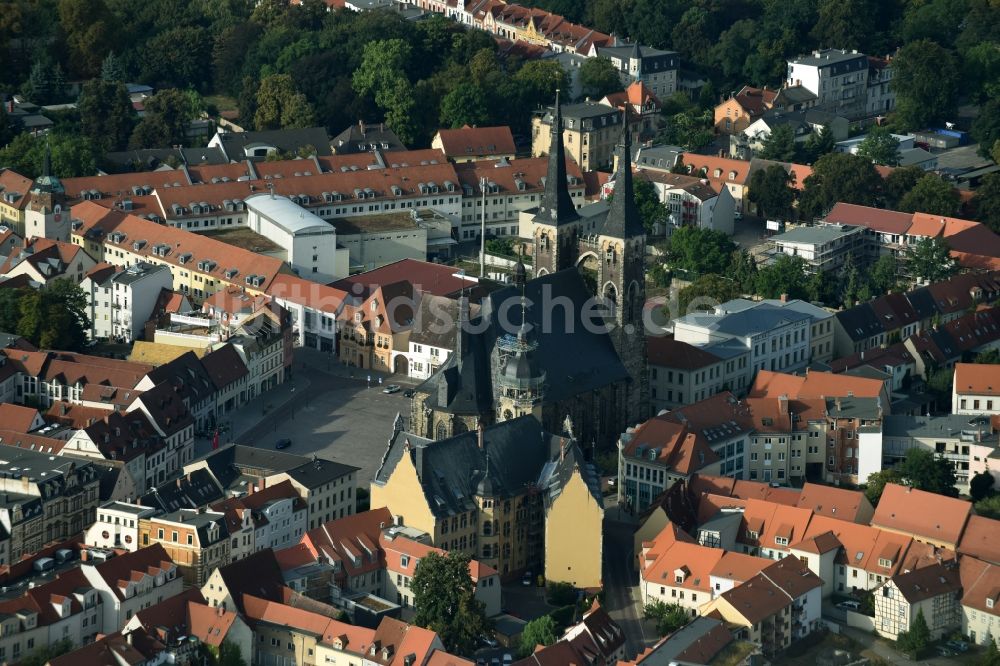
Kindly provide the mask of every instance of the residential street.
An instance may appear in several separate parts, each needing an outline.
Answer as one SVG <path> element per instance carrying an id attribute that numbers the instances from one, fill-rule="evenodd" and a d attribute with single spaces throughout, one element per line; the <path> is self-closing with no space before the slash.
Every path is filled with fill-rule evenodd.
<path id="1" fill-rule="evenodd" d="M 624 521 L 619 518 L 619 511 L 616 505 L 606 507 L 604 522 L 604 568 L 605 606 L 611 616 L 622 628 L 626 638 L 628 655 L 633 656 L 654 643 L 657 637 L 647 632 L 646 625 L 642 618 L 642 607 L 636 575 L 633 570 L 633 525 L 627 516 Z"/>

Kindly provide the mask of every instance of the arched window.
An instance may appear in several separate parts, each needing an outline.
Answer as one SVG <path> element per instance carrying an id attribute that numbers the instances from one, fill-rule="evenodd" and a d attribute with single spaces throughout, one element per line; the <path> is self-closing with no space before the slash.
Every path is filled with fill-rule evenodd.
<path id="1" fill-rule="evenodd" d="M 436 431 L 435 440 L 442 440 L 448 438 L 448 430 L 446 422 L 439 422 L 437 426 Z"/>

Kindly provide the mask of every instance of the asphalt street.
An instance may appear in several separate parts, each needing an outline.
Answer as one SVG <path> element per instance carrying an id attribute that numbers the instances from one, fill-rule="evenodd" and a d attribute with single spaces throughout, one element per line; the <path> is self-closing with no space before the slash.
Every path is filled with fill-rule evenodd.
<path id="1" fill-rule="evenodd" d="M 611 506 L 605 511 L 604 526 L 604 568 L 605 608 L 622 629 L 625 635 L 628 655 L 637 654 L 654 643 L 657 637 L 648 631 L 642 618 L 641 598 L 636 574 L 633 569 L 633 538 L 634 528 L 631 522 L 619 520 L 617 506 Z"/>

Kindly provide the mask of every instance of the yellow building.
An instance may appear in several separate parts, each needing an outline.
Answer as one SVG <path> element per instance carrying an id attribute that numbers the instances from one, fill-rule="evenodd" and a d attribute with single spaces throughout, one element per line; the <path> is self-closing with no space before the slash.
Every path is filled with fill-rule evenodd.
<path id="1" fill-rule="evenodd" d="M 0 223 L 7 226 L 18 235 L 23 237 L 25 228 L 25 211 L 29 198 L 28 194 L 32 186 L 32 180 L 9 169 L 0 169 Z"/>
<path id="2" fill-rule="evenodd" d="M 71 242 L 81 247 L 97 261 L 127 267 L 141 261 L 151 264 L 169 266 L 173 277 L 173 290 L 184 294 L 198 303 L 217 291 L 228 288 L 241 288 L 250 296 L 264 295 L 277 274 L 292 274 L 291 269 L 279 259 L 252 252 L 206 236 L 167 226 L 130 214 L 107 208 L 92 201 L 84 201 L 72 207 Z"/>
<path id="3" fill-rule="evenodd" d="M 596 481 L 575 442 L 545 432 L 535 417 L 530 414 L 435 442 L 402 431 L 402 419 L 397 419 L 395 432 L 371 488 L 371 506 L 384 506 L 407 525 L 431 534 L 433 545 L 447 550 L 464 551 L 508 577 L 526 571 L 545 574 L 581 587 L 598 587 L 600 583 L 603 510 Z"/>

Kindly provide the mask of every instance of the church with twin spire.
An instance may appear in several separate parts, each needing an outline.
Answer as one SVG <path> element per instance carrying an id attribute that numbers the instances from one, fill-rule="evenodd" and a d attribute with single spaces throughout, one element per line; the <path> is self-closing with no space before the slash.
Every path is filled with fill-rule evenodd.
<path id="1" fill-rule="evenodd" d="M 516 265 L 511 284 L 484 297 L 477 317 L 470 320 L 468 303 L 462 299 L 454 351 L 443 365 L 416 390 L 411 405 L 409 431 L 418 437 L 440 440 L 531 413 L 547 432 L 561 433 L 572 423 L 572 436 L 582 447 L 611 447 L 626 428 L 648 418 L 649 395 L 643 321 L 645 234 L 634 200 L 630 159 L 630 139 L 626 124 L 617 147 L 612 200 L 576 208 L 569 194 L 560 107 L 557 93 L 543 194 L 539 208 L 523 213 L 531 216 L 531 266 Z"/>

